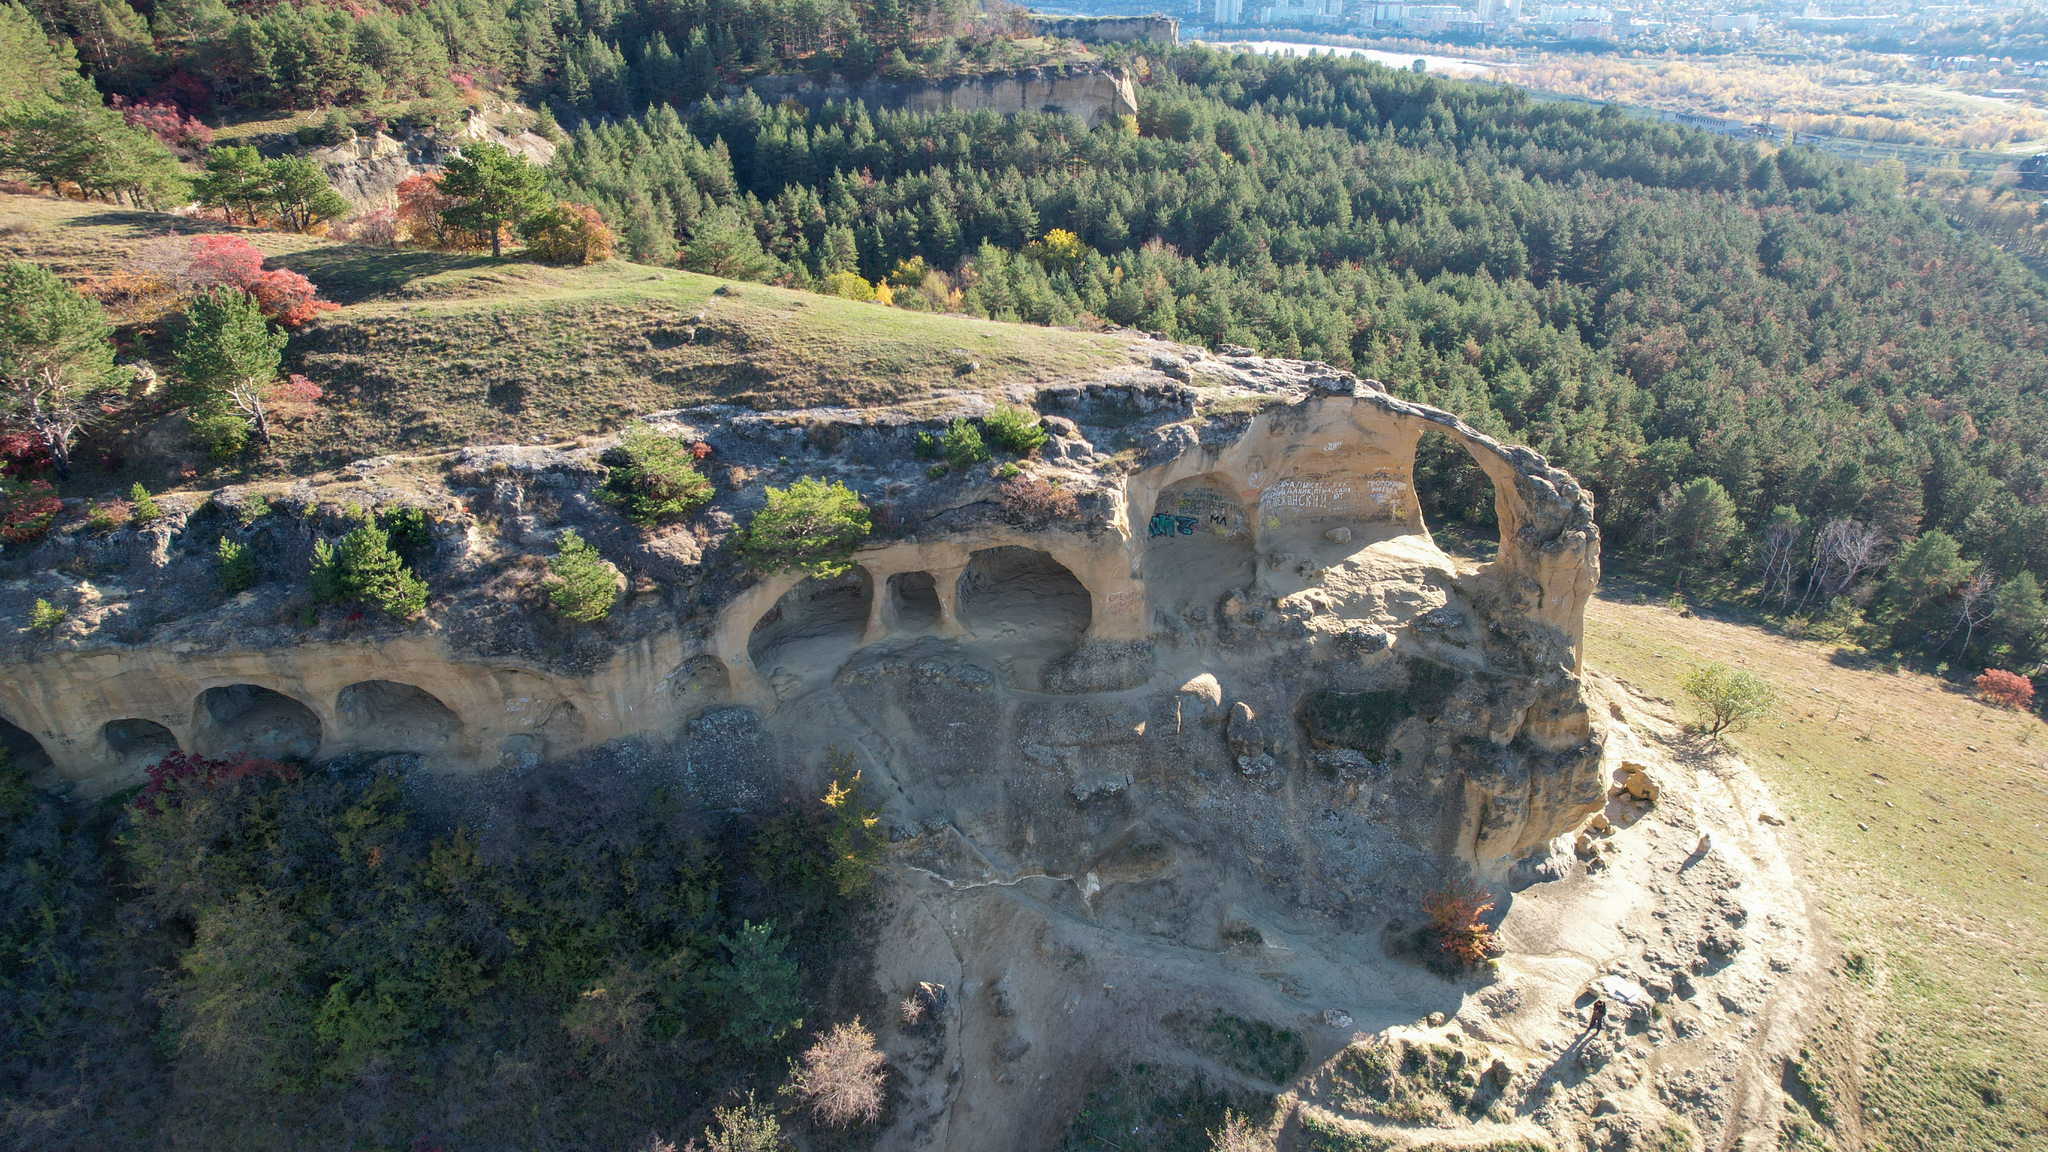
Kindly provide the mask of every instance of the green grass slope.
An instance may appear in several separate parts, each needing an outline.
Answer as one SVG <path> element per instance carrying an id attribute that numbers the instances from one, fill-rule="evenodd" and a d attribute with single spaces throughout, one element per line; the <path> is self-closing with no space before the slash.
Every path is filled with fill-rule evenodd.
<path id="1" fill-rule="evenodd" d="M 1586 662 L 1653 695 L 1684 702 L 1679 682 L 1695 661 L 1712 659 L 1749 670 L 1772 682 L 1783 695 L 1777 715 L 1728 739 L 1780 800 L 1844 955 L 1831 974 L 1828 1009 L 1811 1020 L 1806 1059 L 1787 1070 L 1787 1085 L 1798 1105 L 1788 1149 L 2016 1150 L 2048 1147 L 2048 770 L 2048 726 L 2037 716 L 1985 706 L 1953 682 L 1775 633 L 1730 610 L 1683 618 L 1659 604 L 1627 604 L 1622 587 L 1588 608 Z"/>
<path id="2" fill-rule="evenodd" d="M 942 390 L 982 391 L 1076 379 L 1131 360 L 1127 338 L 934 315 L 619 261 L 568 269 L 479 256 L 374 248 L 32 196 L 0 196 L 0 259 L 35 260 L 80 283 L 103 282 L 129 267 L 140 247 L 165 235 L 230 230 L 243 233 L 278 265 L 306 274 L 340 307 L 292 338 L 286 368 L 306 375 L 327 392 L 313 410 L 292 422 L 285 445 L 259 472 L 315 470 L 366 456 L 494 442 L 552 440 L 608 430 L 637 414 L 714 401 L 763 406 L 912 404 Z M 167 363 L 175 316 L 121 316 L 123 350 Z"/>

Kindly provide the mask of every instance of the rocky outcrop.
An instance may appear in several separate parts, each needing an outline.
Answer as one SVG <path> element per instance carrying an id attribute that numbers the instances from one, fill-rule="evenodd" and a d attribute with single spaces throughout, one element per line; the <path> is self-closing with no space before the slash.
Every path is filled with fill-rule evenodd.
<path id="1" fill-rule="evenodd" d="M 408 626 L 308 605 L 302 578 L 314 539 L 341 532 L 352 512 L 297 488 L 260 507 L 231 489 L 142 529 L 57 531 L 0 586 L 0 610 L 24 624 L 37 597 L 70 613 L 49 639 L 21 627 L 7 640 L 0 715 L 37 740 L 59 776 L 97 793 L 124 786 L 163 749 L 332 757 L 407 754 L 445 773 L 538 763 L 625 738 L 683 739 L 695 717 L 737 708 L 795 749 L 856 742 L 900 791 L 905 826 L 955 825 L 999 872 L 1048 868 L 1048 845 L 1070 838 L 1061 867 L 1080 868 L 1118 820 L 1192 829 L 1205 798 L 1233 793 L 1242 812 L 1262 814 L 1263 859 L 1318 859 L 1320 899 L 1361 900 L 1398 857 L 1415 877 L 1428 857 L 1495 877 L 1600 805 L 1604 790 L 1578 679 L 1582 613 L 1598 573 L 1598 538 L 1585 492 L 1532 451 L 1500 444 L 1445 413 L 1320 366 L 1141 343 L 1142 364 L 1013 398 L 1041 410 L 1053 437 L 1014 481 L 985 465 L 930 478 L 915 442 L 956 412 L 688 410 L 651 418 L 704 450 L 725 491 L 684 531 L 646 535 L 623 525 L 593 496 L 603 448 L 473 448 L 425 493 L 399 461 L 366 461 L 346 471 L 360 504 L 410 502 L 432 509 L 435 541 L 419 562 L 438 592 L 428 619 Z M 769 486 L 809 474 L 844 480 L 866 495 L 879 523 L 849 572 L 829 580 L 744 572 L 722 542 Z M 1494 480 L 1502 540 L 1491 563 L 1456 564 L 1434 545 L 1413 488 L 1414 453 L 1424 435 L 1448 436 Z M 536 581 L 507 583 L 569 527 L 602 548 L 631 590 L 602 628 L 571 628 L 545 613 Z M 213 590 L 215 541 L 248 543 L 267 568 L 257 588 L 225 601 Z M 1310 801 L 1341 814 L 1342 846 L 1299 821 Z"/>
<path id="2" fill-rule="evenodd" d="M 1033 30 L 1040 36 L 1070 39 L 1083 43 L 1099 43 L 1145 41 L 1176 46 L 1179 42 L 1178 20 L 1162 14 L 1144 16 L 1060 17 L 1037 15 L 1030 17 Z"/>
<path id="3" fill-rule="evenodd" d="M 526 130 L 508 131 L 477 115 L 470 115 L 459 129 L 447 133 L 411 132 L 402 139 L 379 132 L 308 152 L 338 192 L 359 209 L 389 208 L 396 204 L 396 187 L 410 177 L 437 170 L 449 155 L 458 152 L 465 142 L 478 141 L 497 143 L 543 167 L 551 161 L 557 147 L 545 138 Z"/>
<path id="4" fill-rule="evenodd" d="M 920 112 L 988 110 L 1004 114 L 1024 112 L 1063 112 L 1078 118 L 1091 127 L 1113 117 L 1137 112 L 1135 89 L 1129 75 L 1105 67 L 1061 65 L 947 81 L 888 81 L 875 78 L 856 85 L 837 80 L 825 85 L 801 76 L 770 76 L 751 81 L 749 86 L 771 103 L 790 98 L 815 112 L 828 103 L 863 102 L 867 107 Z"/>

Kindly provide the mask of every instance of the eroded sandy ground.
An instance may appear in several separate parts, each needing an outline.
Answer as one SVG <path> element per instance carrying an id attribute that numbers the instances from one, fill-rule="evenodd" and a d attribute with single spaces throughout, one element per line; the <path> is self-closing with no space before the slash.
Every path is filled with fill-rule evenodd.
<path id="1" fill-rule="evenodd" d="M 1373 1134 L 1406 1146 L 1475 1146 L 1506 1138 L 1603 1151 L 1655 1147 L 1690 1126 L 1705 1149 L 1776 1148 L 1783 1060 L 1793 1052 L 1829 947 L 1767 791 L 1747 766 L 1683 732 L 1668 703 L 1645 699 L 1595 671 L 1587 684 L 1617 786 L 1634 767 L 1645 769 L 1662 793 L 1652 805 L 1617 794 L 1603 812 L 1612 831 L 1559 839 L 1509 898 L 1501 932 L 1508 949 L 1495 974 L 1452 984 L 1400 954 L 1398 930 L 1367 935 L 1259 906 L 1249 889 L 1222 935 L 1242 941 L 1215 952 L 1182 944 L 1173 908 L 1148 908 L 1144 878 L 1033 876 L 973 884 L 899 866 L 885 886 L 876 980 L 887 999 L 941 1000 L 915 1025 L 890 1020 L 883 1037 L 905 1085 L 880 1148 L 1051 1148 L 1089 1089 L 1130 1058 L 1167 1064 L 1216 1084 L 1280 1096 L 1272 1127 L 1282 1149 L 1318 1147 L 1337 1134 Z M 1309 1039 L 1309 1058 L 1287 1083 L 1265 1082 L 1191 1040 L 1186 1022 L 1220 1010 L 1294 1029 Z M 1628 982 L 1647 997 L 1637 1009 L 1611 997 L 1609 1026 L 1588 1031 L 1589 987 L 1606 976 Z"/>

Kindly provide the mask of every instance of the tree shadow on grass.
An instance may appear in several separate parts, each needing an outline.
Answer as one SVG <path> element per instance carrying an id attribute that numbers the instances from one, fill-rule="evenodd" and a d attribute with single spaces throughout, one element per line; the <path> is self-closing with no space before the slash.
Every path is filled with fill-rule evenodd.
<path id="1" fill-rule="evenodd" d="M 359 245 L 336 245 L 271 258 L 267 263 L 301 273 L 318 285 L 322 296 L 344 306 L 400 293 L 410 282 L 440 274 L 492 265 L 488 255 L 438 252 L 415 249 L 390 249 Z"/>

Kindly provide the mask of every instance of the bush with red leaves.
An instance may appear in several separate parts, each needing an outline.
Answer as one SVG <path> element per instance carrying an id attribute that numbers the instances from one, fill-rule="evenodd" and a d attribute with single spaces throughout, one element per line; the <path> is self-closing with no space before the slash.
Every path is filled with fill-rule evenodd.
<path id="1" fill-rule="evenodd" d="M 35 540 L 44 536 L 62 505 L 49 483 L 41 479 L 22 481 L 0 478 L 0 542 L 21 543 Z"/>
<path id="2" fill-rule="evenodd" d="M 41 436 L 31 432 L 15 430 L 0 433 L 0 476 L 20 480 L 30 479 L 40 475 L 51 463 L 47 442 Z"/>
<path id="3" fill-rule="evenodd" d="M 276 760 L 244 756 L 208 758 L 177 750 L 145 769 L 148 781 L 135 798 L 134 808 L 152 816 L 177 805 L 179 794 L 196 790 L 210 790 L 236 781 L 274 775 L 294 780 L 299 772 L 296 768 Z"/>
<path id="4" fill-rule="evenodd" d="M 2006 708 L 2023 710 L 2031 707 L 2034 699 L 2034 687 L 2030 680 L 2011 671 L 1988 669 L 1975 678 L 1974 685 L 1985 702 Z"/>
<path id="5" fill-rule="evenodd" d="M 229 287 L 246 292 L 262 271 L 263 254 L 242 236 L 210 234 L 193 237 L 188 249 L 189 257 L 180 279 L 199 292 L 214 287 Z"/>
<path id="6" fill-rule="evenodd" d="M 323 312 L 338 310 L 339 304 L 317 298 L 317 287 L 303 275 L 287 269 L 269 269 L 261 272 L 247 289 L 264 313 L 288 327 L 298 327 L 314 319 Z"/>
<path id="7" fill-rule="evenodd" d="M 253 295 L 264 314 L 288 327 L 299 327 L 324 312 L 339 309 L 339 305 L 317 298 L 318 287 L 302 274 L 286 269 L 263 269 L 263 254 L 244 238 L 232 235 L 206 235 L 192 238 L 188 262 L 179 279 L 198 290 L 225 286 Z"/>
<path id="8" fill-rule="evenodd" d="M 1492 898 L 1478 884 L 1468 881 L 1455 881 L 1443 889 L 1426 896 L 1422 904 L 1426 920 L 1424 935 L 1426 960 L 1440 972 L 1456 973 L 1502 955 L 1504 949 L 1493 930 L 1481 917 L 1495 906 Z"/>
<path id="9" fill-rule="evenodd" d="M 176 105 L 168 103 L 131 103 L 118 94 L 112 97 L 112 106 L 120 110 L 128 125 L 150 133 L 167 146 L 202 150 L 211 146 L 213 136 L 210 128 L 195 118 L 186 115 Z"/>

